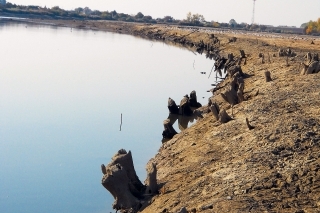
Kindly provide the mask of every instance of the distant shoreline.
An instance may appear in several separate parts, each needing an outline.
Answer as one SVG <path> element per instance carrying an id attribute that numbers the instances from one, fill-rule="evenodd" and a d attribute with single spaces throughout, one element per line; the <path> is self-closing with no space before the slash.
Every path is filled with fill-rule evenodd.
<path id="1" fill-rule="evenodd" d="M 319 109 L 320 73 L 308 75 L 301 75 L 301 63 L 306 61 L 305 56 L 310 52 L 316 57 L 320 50 L 320 37 L 301 35 L 251 32 L 166 25 L 105 21 L 28 19 L 18 21 L 24 23 L 30 23 L 89 30 L 97 30 L 128 34 L 148 39 L 170 43 L 210 57 L 210 54 L 224 57 L 234 64 L 240 65 L 246 76 L 242 79 L 236 76 L 238 82 L 243 81 L 245 86 L 243 90 L 244 100 L 232 106 L 222 95 L 231 90 L 224 90 L 231 87 L 234 79 L 229 77 L 218 85 L 219 90 L 213 92 L 212 103 L 218 104 L 219 108 L 233 117 L 228 123 L 219 122 L 212 112 L 206 111 L 201 120 L 181 134 L 177 134 L 173 139 L 163 144 L 154 158 L 149 161 L 148 166 L 156 163 L 158 172 L 157 183 L 162 187 L 159 195 L 155 195 L 151 203 L 141 212 L 145 213 L 162 212 L 178 212 L 182 207 L 194 212 L 239 212 L 239 208 L 244 212 L 252 211 L 261 212 L 267 209 L 271 211 L 283 211 L 284 206 L 292 212 L 299 212 L 303 209 L 313 210 L 320 207 L 320 203 L 310 198 L 319 196 L 318 190 L 310 190 L 319 188 L 319 182 L 309 180 L 317 180 L 320 156 L 314 154 L 319 152 Z M 286 57 L 280 56 L 281 51 L 295 53 Z M 235 60 L 241 56 L 239 49 L 245 52 L 244 60 Z M 267 71 L 272 77 L 270 82 L 265 79 Z M 249 127 L 249 120 L 253 126 Z M 216 37 L 220 42 L 215 42 Z"/>
<path id="2" fill-rule="evenodd" d="M 173 28 L 190 31 L 194 30 L 198 30 L 199 32 L 224 34 L 228 35 L 235 34 L 233 35 L 242 34 L 257 37 L 272 35 L 273 37 L 284 38 L 302 38 L 308 40 L 320 40 L 320 36 L 315 36 L 296 34 L 272 33 L 266 32 L 244 31 L 246 30 L 223 28 L 212 28 L 196 26 L 185 26 L 162 24 L 155 24 L 145 23 L 129 22 L 106 20 L 94 20 L 76 19 L 54 18 L 45 16 L 33 15 L 21 14 L 23 15 L 14 16 L 9 13 L 0 13 L 0 22 L 2 18 L 3 19 L 13 21 L 24 22 L 34 24 L 38 24 L 55 26 L 60 27 L 67 27 L 79 29 L 92 30 L 104 31 L 120 33 L 135 35 L 134 31 L 138 29 L 140 30 L 145 27 L 169 28 Z M 147 35 L 142 35 L 143 33 L 139 32 L 139 36 L 149 36 Z"/>

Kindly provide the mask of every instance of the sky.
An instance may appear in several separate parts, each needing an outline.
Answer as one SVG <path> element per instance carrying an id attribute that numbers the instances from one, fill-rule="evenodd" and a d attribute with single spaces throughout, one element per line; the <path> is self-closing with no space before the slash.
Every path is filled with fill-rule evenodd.
<path id="1" fill-rule="evenodd" d="M 56 6 L 65 9 L 73 9 L 77 7 L 88 7 L 91 9 L 103 11 L 111 11 L 115 10 L 119 13 L 134 14 L 141 12 L 145 15 L 150 15 L 154 18 L 160 18 L 169 15 L 177 19 L 185 19 L 188 12 L 202 14 L 207 21 L 229 22 L 231 19 L 235 19 L 238 24 L 243 22 L 251 24 L 253 8 L 253 0 L 166 0 L 76 0 L 78 1 L 70 0 L 6 0 L 9 2 L 21 5 L 35 5 L 51 7 Z M 301 24 L 312 20 L 317 20 L 320 16 L 320 0 L 256 0 L 255 15 L 255 24 L 262 24 L 278 26 L 280 25 L 293 26 L 300 27 Z"/>

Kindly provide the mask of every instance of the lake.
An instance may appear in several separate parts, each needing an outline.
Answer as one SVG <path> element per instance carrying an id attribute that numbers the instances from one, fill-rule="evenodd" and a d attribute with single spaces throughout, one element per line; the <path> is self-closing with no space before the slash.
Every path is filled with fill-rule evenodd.
<path id="1" fill-rule="evenodd" d="M 113 196 L 101 186 L 102 173 L 99 165 L 109 163 L 113 155 L 121 148 L 132 151 L 136 171 L 141 181 L 146 179 L 145 165 L 154 156 L 161 145 L 163 122 L 168 116 L 167 101 L 169 96 L 179 104 L 184 95 L 196 89 L 199 103 L 206 104 L 210 93 L 206 93 L 216 78 L 207 79 L 214 62 L 187 50 L 159 42 L 150 41 L 127 35 L 104 32 L 7 22 L 0 20 L 0 147 L 0 213 L 99 213 L 112 211 Z M 121 112 L 123 116 L 122 131 L 119 131 Z"/>

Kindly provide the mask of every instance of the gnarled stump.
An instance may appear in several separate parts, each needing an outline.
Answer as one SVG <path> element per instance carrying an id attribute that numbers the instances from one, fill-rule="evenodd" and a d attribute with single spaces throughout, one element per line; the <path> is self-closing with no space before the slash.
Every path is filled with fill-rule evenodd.
<path id="1" fill-rule="evenodd" d="M 126 170 L 119 164 L 115 164 L 117 165 L 109 165 L 106 169 L 106 175 L 105 173 L 102 179 L 102 185 L 111 193 L 115 200 L 113 204 L 113 209 L 117 210 L 124 209 L 128 209 L 132 208 L 136 210 L 140 209 L 140 202 L 138 198 L 134 196 L 130 189 L 134 187 L 131 181 L 127 175 L 127 174 Z"/>
<path id="2" fill-rule="evenodd" d="M 107 166 L 101 165 L 102 173 L 103 173 L 102 184 L 112 195 L 114 197 L 115 201 L 113 205 L 113 209 L 118 210 L 126 210 L 130 209 L 137 210 L 141 207 L 140 199 L 142 197 L 146 187 L 143 185 L 137 176 L 134 167 L 131 153 L 130 150 L 127 154 L 126 150 L 120 149 L 117 154 L 113 156 L 112 160 Z"/>

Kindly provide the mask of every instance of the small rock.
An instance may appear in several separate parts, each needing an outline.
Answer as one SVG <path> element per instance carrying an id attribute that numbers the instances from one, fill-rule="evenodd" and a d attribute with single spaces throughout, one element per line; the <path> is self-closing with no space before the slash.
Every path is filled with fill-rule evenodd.
<path id="1" fill-rule="evenodd" d="M 203 206 L 202 205 L 201 210 L 213 209 L 213 205 L 211 204 Z"/>
<path id="2" fill-rule="evenodd" d="M 195 146 L 196 144 L 197 143 L 192 143 L 191 146 Z"/>
<path id="3" fill-rule="evenodd" d="M 232 200 L 232 197 L 231 196 L 227 196 L 227 200 Z"/>

